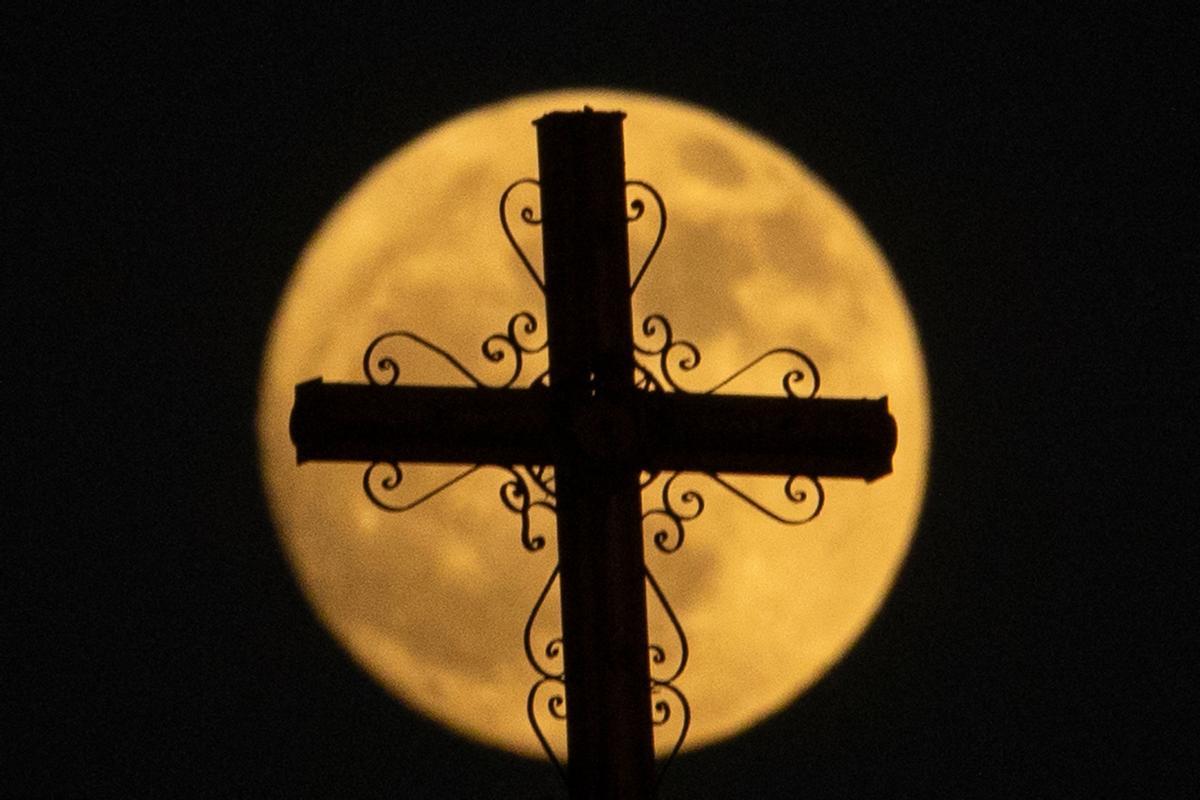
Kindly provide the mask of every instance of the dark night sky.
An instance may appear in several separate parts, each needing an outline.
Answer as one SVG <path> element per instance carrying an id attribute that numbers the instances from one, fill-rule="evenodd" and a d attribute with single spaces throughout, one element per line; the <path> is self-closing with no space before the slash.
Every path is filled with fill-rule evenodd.
<path id="1" fill-rule="evenodd" d="M 1197 740 L 1183 731 L 1196 712 L 1185 588 L 1197 552 L 1186 458 L 1199 296 L 1190 282 L 1199 250 L 1181 235 L 1195 223 L 1196 155 L 1182 145 L 1197 109 L 1182 92 L 1195 73 L 1183 50 L 1198 22 L 1150 12 L 1064 15 L 883 6 L 865 18 L 847 9 L 823 16 L 780 4 L 775 11 L 672 12 L 591 8 L 542 16 L 532 6 L 488 15 L 402 13 L 383 4 L 356 4 L 353 12 L 290 4 L 288 12 L 203 15 L 176 7 L 116 15 L 5 11 L 5 146 L 6 233 L 18 236 L 9 256 L 7 381 L 26 410 L 14 420 L 4 577 L 3 794 L 533 797 L 557 790 L 549 768 L 464 743 L 408 712 L 372 683 L 324 633 L 302 600 L 276 544 L 258 482 L 253 424 L 257 371 L 267 326 L 292 263 L 324 214 L 371 164 L 423 129 L 477 104 L 540 88 L 598 84 L 663 93 L 715 108 L 789 147 L 857 210 L 892 262 L 914 309 L 926 349 L 933 393 L 934 451 L 928 500 L 913 550 L 883 611 L 847 658 L 794 706 L 731 742 L 680 759 L 663 797 L 1096 796 L 1135 788 L 1158 795 L 1196 787 Z"/>

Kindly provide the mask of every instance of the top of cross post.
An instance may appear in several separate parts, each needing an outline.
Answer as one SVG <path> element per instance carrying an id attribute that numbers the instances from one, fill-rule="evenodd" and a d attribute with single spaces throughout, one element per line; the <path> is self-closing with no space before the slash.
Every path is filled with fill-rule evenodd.
<path id="1" fill-rule="evenodd" d="M 577 111 L 573 110 L 568 111 L 564 110 L 552 111 L 537 119 L 532 121 L 535 126 L 562 124 L 570 124 L 570 121 L 591 118 L 598 122 L 610 122 L 623 120 L 626 116 L 625 112 L 617 110 L 611 111 L 596 111 L 592 107 L 585 105 L 582 110 Z"/>

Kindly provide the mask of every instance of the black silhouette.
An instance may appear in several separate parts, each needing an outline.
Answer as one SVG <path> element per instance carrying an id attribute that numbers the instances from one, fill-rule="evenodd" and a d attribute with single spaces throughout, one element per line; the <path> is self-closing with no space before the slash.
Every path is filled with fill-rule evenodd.
<path id="1" fill-rule="evenodd" d="M 504 505 L 522 517 L 524 546 L 540 550 L 545 539 L 529 535 L 529 510 L 539 506 L 557 514 L 558 563 L 531 613 L 531 623 L 556 578 L 561 586 L 562 635 L 544 648 L 554 667 L 540 661 L 526 631 L 526 653 L 539 676 L 529 695 L 530 721 L 552 761 L 563 768 L 540 729 L 535 706 L 548 693 L 547 710 L 566 722 L 569 757 L 565 772 L 571 798 L 648 798 L 656 788 L 652 729 L 678 712 L 683 718 L 675 752 L 685 737 L 690 714 L 686 700 L 673 684 L 687 662 L 686 639 L 660 587 L 643 563 L 643 527 L 650 522 L 655 546 L 668 553 L 682 545 L 683 525 L 703 511 L 703 497 L 692 491 L 673 501 L 670 486 L 680 471 L 699 471 L 779 522 L 802 523 L 817 515 L 824 501 L 820 477 L 874 479 L 890 473 L 897 432 L 886 400 L 819 399 L 816 366 L 801 352 L 783 348 L 765 353 L 797 362 L 781 379 L 786 398 L 712 394 L 761 358 L 703 394 L 687 393 L 674 379 L 700 358 L 695 345 L 675 338 L 666 318 L 653 314 L 639 328 L 650 344 L 635 344 L 630 298 L 653 258 L 665 230 L 665 207 L 654 188 L 624 177 L 622 112 L 555 112 L 537 120 L 539 179 L 518 181 L 501 197 L 501 223 L 545 300 L 547 341 L 530 342 L 538 327 L 536 316 L 524 311 L 484 344 L 484 354 L 494 362 L 512 358 L 513 376 L 499 386 L 486 386 L 447 353 L 409 331 L 384 334 L 369 346 L 363 364 L 370 384 L 327 384 L 318 379 L 297 385 L 291 429 L 299 461 L 366 461 L 365 491 L 380 507 L 405 511 L 432 495 L 396 506 L 374 488 L 380 470 L 385 491 L 402 482 L 401 461 L 473 464 L 445 487 L 482 465 L 498 465 L 512 476 L 500 491 Z M 382 341 L 402 337 L 437 352 L 479 387 L 466 389 L 399 386 L 399 365 L 376 350 Z M 544 277 L 517 246 L 506 221 L 505 205 L 514 188 L 526 182 L 540 187 L 541 215 L 525 207 L 520 218 L 543 229 Z M 787 475 L 785 497 L 808 508 L 796 519 L 777 515 L 721 478 L 719 472 Z M 627 225 L 645 216 L 643 200 L 626 201 L 629 188 L 647 192 L 658 207 L 660 226 L 654 247 L 630 280 Z M 664 675 L 653 672 L 667 660 L 664 648 L 647 640 L 647 587 L 667 611 L 680 637 L 680 657 Z M 549 370 L 533 378 L 528 389 L 515 388 L 527 355 L 549 349 Z M 642 489 L 664 477 L 661 507 L 642 509 Z"/>

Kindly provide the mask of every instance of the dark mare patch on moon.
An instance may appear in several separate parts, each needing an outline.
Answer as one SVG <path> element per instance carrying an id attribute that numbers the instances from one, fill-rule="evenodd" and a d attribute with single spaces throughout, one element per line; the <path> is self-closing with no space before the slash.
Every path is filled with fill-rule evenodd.
<path id="1" fill-rule="evenodd" d="M 718 187 L 732 188 L 740 185 L 746 181 L 747 171 L 741 161 L 729 147 L 713 139 L 694 135 L 688 137 L 679 149 L 679 163 L 683 170 L 692 176 L 700 178 Z"/>

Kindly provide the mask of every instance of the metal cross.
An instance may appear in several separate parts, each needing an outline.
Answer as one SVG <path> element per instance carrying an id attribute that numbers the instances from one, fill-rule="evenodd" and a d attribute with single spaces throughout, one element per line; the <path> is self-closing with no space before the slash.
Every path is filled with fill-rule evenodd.
<path id="1" fill-rule="evenodd" d="M 542 225 L 544 278 L 520 255 L 544 295 L 550 370 L 529 388 L 445 388 L 395 385 L 396 365 L 384 359 L 377 363 L 392 370 L 390 385 L 310 382 L 298 384 L 290 428 L 299 461 L 359 461 L 393 466 L 398 481 L 400 461 L 502 466 L 514 474 L 520 464 L 550 496 L 556 517 L 562 627 L 562 671 L 545 671 L 525 646 L 541 676 L 530 695 L 530 716 L 540 741 L 555 760 L 533 714 L 533 694 L 548 680 L 565 686 L 568 788 L 571 798 L 650 798 L 656 786 L 653 727 L 666 714 L 650 693 L 666 688 L 687 706 L 669 678 L 652 678 L 650 662 L 662 654 L 647 634 L 647 584 L 663 599 L 643 560 L 642 476 L 683 472 L 777 474 L 794 479 L 828 477 L 874 479 L 889 473 L 897 435 L 885 398 L 865 400 L 791 396 L 789 381 L 803 374 L 794 370 L 783 378 L 788 397 L 684 393 L 670 376 L 667 354 L 695 347 L 673 339 L 665 317 L 647 317 L 642 332 L 666 337 L 661 347 L 634 346 L 631 296 L 650 258 L 631 281 L 627 225 L 644 210 L 637 200 L 628 211 L 626 187 L 633 183 L 649 189 L 666 217 L 658 194 L 645 184 L 625 181 L 622 113 L 556 111 L 536 120 L 539 168 L 539 185 L 541 217 L 523 211 L 524 221 Z M 533 315 L 518 314 L 510 324 L 507 340 L 516 356 L 541 350 L 520 346 L 517 334 L 536 329 Z M 531 502 L 528 482 L 517 478 L 502 495 L 509 507 L 527 514 Z M 634 352 L 662 358 L 662 380 L 640 365 Z M 665 508 L 677 525 L 687 517 Z"/>

